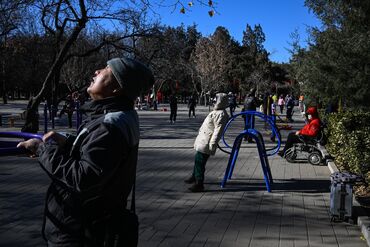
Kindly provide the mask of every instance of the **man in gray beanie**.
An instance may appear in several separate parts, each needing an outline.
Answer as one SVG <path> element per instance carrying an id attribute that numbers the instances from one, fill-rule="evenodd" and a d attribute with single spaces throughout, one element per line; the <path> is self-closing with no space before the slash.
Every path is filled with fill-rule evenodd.
<path id="1" fill-rule="evenodd" d="M 115 58 L 108 61 L 106 67 L 96 71 L 93 80 L 87 90 L 92 100 L 81 108 L 89 117 L 80 128 L 76 136 L 71 135 L 65 136 L 55 132 L 45 134 L 42 141 L 34 139 L 19 143 L 17 147 L 22 147 L 27 149 L 38 156 L 39 162 L 52 181 L 47 194 L 43 231 L 43 235 L 49 246 L 136 246 L 138 222 L 135 214 L 126 209 L 127 199 L 135 183 L 139 138 L 139 129 L 138 116 L 134 108 L 134 99 L 153 85 L 154 78 L 149 68 L 138 61 L 128 58 Z"/>
<path id="2" fill-rule="evenodd" d="M 111 69 L 113 74 L 120 86 L 124 89 L 123 94 L 129 98 L 134 100 L 139 96 L 141 92 L 149 89 L 154 83 L 152 74 L 151 73 L 146 66 L 139 62 L 135 60 L 127 58 L 115 58 L 106 62 Z"/>

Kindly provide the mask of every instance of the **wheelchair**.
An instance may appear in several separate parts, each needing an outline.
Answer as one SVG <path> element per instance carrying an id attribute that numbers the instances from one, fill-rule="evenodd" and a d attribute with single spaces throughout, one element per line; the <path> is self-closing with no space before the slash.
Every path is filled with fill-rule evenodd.
<path id="1" fill-rule="evenodd" d="M 311 137 L 299 136 L 299 138 L 301 142 L 300 143 L 296 143 L 290 148 L 285 152 L 284 156 L 287 161 L 291 163 L 298 161 L 298 158 L 305 157 L 310 164 L 315 165 L 319 165 L 323 162 L 324 156 L 321 151 L 319 147 L 321 145 L 325 145 L 325 135 L 323 130 L 321 129 L 317 136 L 315 137 Z"/>

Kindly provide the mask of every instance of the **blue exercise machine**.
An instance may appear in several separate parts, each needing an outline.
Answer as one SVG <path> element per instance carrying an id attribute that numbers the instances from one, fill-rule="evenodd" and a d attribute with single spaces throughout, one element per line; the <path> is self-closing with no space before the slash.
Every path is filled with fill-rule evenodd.
<path id="1" fill-rule="evenodd" d="M 269 164 L 268 157 L 276 154 L 279 150 L 281 142 L 280 134 L 276 125 L 276 119 L 273 118 L 276 116 L 268 116 L 260 112 L 252 111 L 245 111 L 231 117 L 228 122 L 223 132 L 222 136 L 222 140 L 224 144 L 227 148 L 231 149 L 231 152 L 223 150 L 220 146 L 220 149 L 230 155 L 227 167 L 225 173 L 224 177 L 221 183 L 221 187 L 223 188 L 226 186 L 227 180 L 232 178 L 232 176 L 235 165 L 243 139 L 248 137 L 253 139 L 257 146 L 265 181 L 267 190 L 269 192 L 271 192 L 271 184 L 273 184 L 273 180 Z M 258 117 L 262 119 L 270 125 L 272 133 L 271 134 L 271 139 L 275 141 L 275 136 L 277 141 L 276 146 L 267 150 L 265 144 L 262 134 L 254 128 L 254 117 Z M 225 134 L 233 121 L 239 117 L 245 118 L 245 128 L 235 139 L 234 143 L 232 147 L 226 142 L 225 138 Z"/>
<path id="2" fill-rule="evenodd" d="M 5 138 L 5 140 L 0 140 L 0 156 L 5 156 L 14 155 L 25 154 L 26 150 L 22 148 L 17 148 L 17 144 L 19 143 L 19 139 L 18 141 L 12 141 L 8 139 L 14 139 L 14 138 L 26 140 L 34 138 L 41 139 L 42 139 L 42 135 L 30 133 L 22 132 L 0 132 L 0 138 Z"/>

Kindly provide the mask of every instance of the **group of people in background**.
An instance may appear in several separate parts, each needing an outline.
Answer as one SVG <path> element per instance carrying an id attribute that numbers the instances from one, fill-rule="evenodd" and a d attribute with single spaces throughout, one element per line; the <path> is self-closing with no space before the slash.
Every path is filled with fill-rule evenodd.
<path id="1" fill-rule="evenodd" d="M 293 109 L 295 105 L 295 101 L 292 95 L 287 94 L 284 98 L 284 95 L 277 96 L 277 94 L 273 95 L 267 92 L 266 94 L 256 96 L 256 91 L 252 88 L 249 93 L 245 97 L 243 106 L 242 111 L 254 111 L 258 110 L 266 115 L 279 115 L 284 113 L 284 109 L 286 109 L 286 121 L 293 122 L 292 116 L 293 114 Z M 303 100 L 302 103 L 303 105 Z"/>
<path id="2" fill-rule="evenodd" d="M 245 96 L 242 111 L 254 111 L 258 110 L 266 115 L 277 115 L 286 114 L 286 121 L 293 122 L 292 115 L 293 117 L 293 109 L 296 104 L 293 96 L 289 94 L 283 95 L 272 94 L 268 93 L 256 95 L 256 89 L 251 89 L 249 93 Z M 170 114 L 169 120 L 171 124 L 176 123 L 178 107 L 178 99 L 175 94 L 171 94 L 168 99 L 169 104 Z M 228 101 L 229 116 L 233 116 L 235 111 L 238 107 L 237 98 L 236 94 L 229 92 L 226 97 L 227 97 Z M 186 101 L 188 109 L 188 118 L 195 117 L 195 110 L 197 103 L 197 98 L 195 95 L 191 95 Z M 299 101 L 299 106 L 302 112 L 304 112 L 303 96 L 300 96 Z M 140 111 L 141 107 L 140 100 L 137 100 L 137 107 Z M 213 97 L 210 104 L 214 104 L 217 100 Z"/>
<path id="3" fill-rule="evenodd" d="M 170 116 L 170 122 L 171 124 L 175 124 L 176 122 L 178 106 L 178 101 L 176 95 L 172 94 L 171 94 L 169 98 Z M 194 119 L 196 117 L 195 113 L 196 103 L 197 105 L 196 97 L 192 95 L 188 100 L 188 105 L 187 103 L 188 111 L 188 117 L 191 118 L 191 115 Z"/>

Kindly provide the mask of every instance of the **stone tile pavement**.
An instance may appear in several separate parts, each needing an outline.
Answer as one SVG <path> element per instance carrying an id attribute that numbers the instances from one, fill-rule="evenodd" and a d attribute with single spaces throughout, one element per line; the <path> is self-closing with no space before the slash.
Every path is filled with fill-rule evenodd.
<path id="1" fill-rule="evenodd" d="M 243 144 L 234 172 L 233 178 L 223 190 L 220 186 L 228 160 L 228 155 L 220 151 L 208 161 L 206 169 L 206 191 L 202 193 L 189 193 L 183 180 L 191 174 L 194 158 L 193 142 L 202 121 L 208 112 L 207 108 L 197 107 L 197 117 L 188 119 L 186 107 L 180 107 L 176 124 L 169 124 L 169 112 L 140 111 L 141 135 L 137 176 L 137 211 L 140 221 L 140 238 L 139 246 L 226 246 L 249 246 L 253 247 L 264 246 L 294 247 L 301 246 L 349 246 L 354 247 L 367 246 L 361 235 L 359 227 L 348 223 L 332 223 L 328 214 L 329 198 L 330 172 L 327 166 L 313 166 L 303 161 L 298 163 L 289 163 L 277 156 L 273 156 L 269 159 L 274 181 L 271 194 L 266 191 L 257 151 L 254 144 Z M 40 233 L 45 193 L 49 180 L 34 159 L 23 157 L 0 157 L 0 246 L 45 246 Z M 304 123 L 297 114 L 292 129 L 298 129 Z M 237 123 L 226 140 L 231 141 L 241 124 Z M 288 131 L 283 131 L 283 138 L 287 136 Z M 263 124 L 257 121 L 257 126 L 262 128 Z M 273 145 L 267 141 L 268 146 Z"/>

